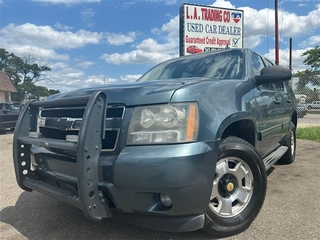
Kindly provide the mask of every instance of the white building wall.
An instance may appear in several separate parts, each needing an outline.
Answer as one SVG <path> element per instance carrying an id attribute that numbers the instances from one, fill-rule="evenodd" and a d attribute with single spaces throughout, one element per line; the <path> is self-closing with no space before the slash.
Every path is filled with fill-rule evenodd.
<path id="1" fill-rule="evenodd" d="M 5 92 L 0 90 L 0 102 L 5 102 Z"/>

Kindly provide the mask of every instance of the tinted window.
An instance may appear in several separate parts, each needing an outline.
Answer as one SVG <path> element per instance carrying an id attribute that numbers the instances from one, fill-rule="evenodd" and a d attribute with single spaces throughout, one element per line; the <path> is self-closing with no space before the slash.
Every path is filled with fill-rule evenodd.
<path id="1" fill-rule="evenodd" d="M 265 62 L 267 67 L 270 66 L 274 66 L 274 65 L 270 60 L 266 59 L 265 58 Z"/>
<path id="2" fill-rule="evenodd" d="M 136 81 L 139 82 L 166 79 L 186 78 L 191 77 L 202 77 L 218 79 L 241 79 L 243 76 L 243 54 L 241 50 L 235 50 L 231 51 L 223 52 L 218 52 L 214 54 L 198 54 L 191 57 L 185 57 L 179 58 L 162 63 L 158 65 L 149 71 Z"/>
<path id="3" fill-rule="evenodd" d="M 276 90 L 280 91 L 284 91 L 284 84 L 282 83 L 276 83 L 275 86 Z"/>
<path id="4" fill-rule="evenodd" d="M 265 66 L 261 57 L 258 55 L 254 53 L 252 55 L 252 68 L 255 76 L 256 75 L 260 75 L 261 71 Z"/>
<path id="5" fill-rule="evenodd" d="M 261 74 L 261 70 L 265 67 L 264 63 L 261 57 L 258 55 L 254 53 L 252 55 L 252 66 L 253 74 L 255 75 L 259 75 Z M 264 84 L 259 86 L 260 89 L 273 90 L 273 88 L 272 84 Z"/>

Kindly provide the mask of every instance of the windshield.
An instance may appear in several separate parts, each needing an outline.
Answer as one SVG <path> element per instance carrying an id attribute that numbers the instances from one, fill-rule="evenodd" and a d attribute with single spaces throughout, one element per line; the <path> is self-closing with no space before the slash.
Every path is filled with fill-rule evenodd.
<path id="1" fill-rule="evenodd" d="M 222 52 L 218 52 L 214 54 L 198 54 L 191 57 L 184 57 L 171 60 L 167 61 L 156 66 L 139 78 L 136 82 L 142 82 L 155 80 L 168 79 L 186 78 L 193 77 L 201 77 L 219 79 L 241 79 L 243 76 L 243 52 L 240 50 L 231 50 L 233 51 Z"/>

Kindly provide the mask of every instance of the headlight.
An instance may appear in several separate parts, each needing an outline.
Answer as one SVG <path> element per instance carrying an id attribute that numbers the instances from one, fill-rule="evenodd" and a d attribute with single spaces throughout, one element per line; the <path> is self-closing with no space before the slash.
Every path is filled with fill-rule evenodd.
<path id="1" fill-rule="evenodd" d="M 198 108 L 197 103 L 180 103 L 176 104 L 154 105 L 149 106 L 139 107 L 134 109 L 131 120 L 127 138 L 127 145 L 157 144 L 191 142 L 197 140 L 198 132 Z"/>

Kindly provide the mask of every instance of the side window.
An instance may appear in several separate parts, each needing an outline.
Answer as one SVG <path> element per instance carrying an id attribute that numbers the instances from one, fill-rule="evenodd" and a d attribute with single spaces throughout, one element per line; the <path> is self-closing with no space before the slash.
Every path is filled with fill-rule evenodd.
<path id="1" fill-rule="evenodd" d="M 279 83 L 276 83 L 275 86 L 276 90 L 279 91 L 284 91 L 284 86 L 283 82 Z"/>
<path id="2" fill-rule="evenodd" d="M 277 83 L 275 84 L 274 85 L 275 89 L 278 91 L 285 91 L 285 88 L 284 83 Z M 266 59 L 264 59 L 266 64 L 266 66 L 274 66 L 274 65 L 270 60 Z"/>
<path id="3" fill-rule="evenodd" d="M 265 58 L 265 62 L 267 67 L 271 66 L 275 66 L 274 65 L 270 60 L 266 59 Z"/>
<path id="4" fill-rule="evenodd" d="M 254 53 L 252 55 L 252 64 L 251 62 L 252 68 L 254 75 L 260 75 L 261 71 L 265 66 L 261 57 L 258 55 Z M 273 88 L 272 84 L 264 84 L 258 87 L 261 89 L 272 90 L 273 90 Z"/>
<path id="5" fill-rule="evenodd" d="M 254 53 L 253 52 L 252 59 L 252 63 L 251 63 L 254 75 L 260 75 L 262 69 L 265 67 L 263 62 L 260 56 Z"/>

